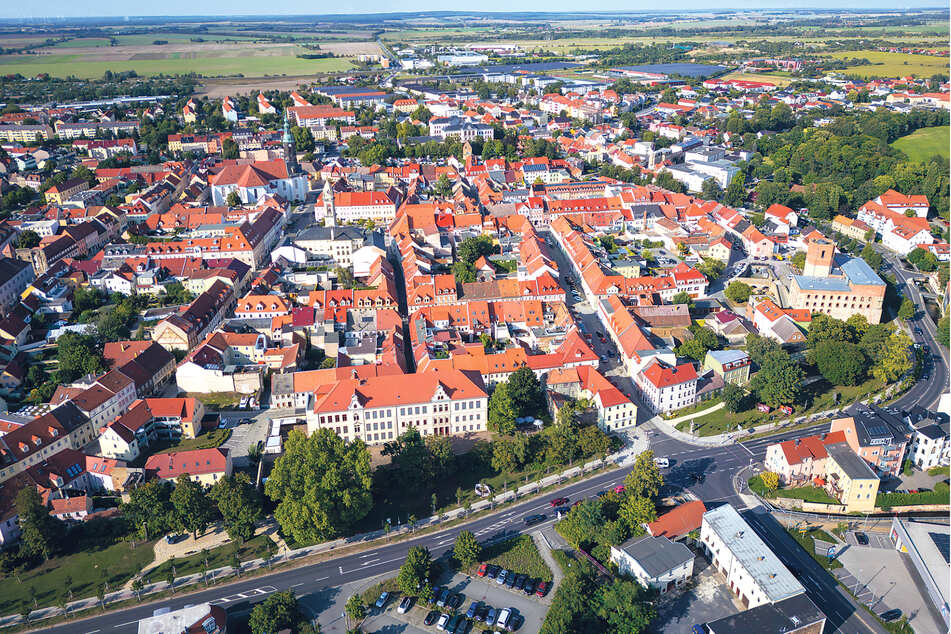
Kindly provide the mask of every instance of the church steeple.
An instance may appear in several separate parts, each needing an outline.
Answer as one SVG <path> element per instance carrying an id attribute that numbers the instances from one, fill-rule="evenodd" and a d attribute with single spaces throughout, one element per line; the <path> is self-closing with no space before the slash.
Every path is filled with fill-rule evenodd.
<path id="1" fill-rule="evenodd" d="M 284 156 L 289 175 L 300 173 L 300 168 L 297 161 L 296 152 L 296 145 L 292 133 L 291 135 L 288 114 L 285 109 L 282 142 L 284 152 Z"/>

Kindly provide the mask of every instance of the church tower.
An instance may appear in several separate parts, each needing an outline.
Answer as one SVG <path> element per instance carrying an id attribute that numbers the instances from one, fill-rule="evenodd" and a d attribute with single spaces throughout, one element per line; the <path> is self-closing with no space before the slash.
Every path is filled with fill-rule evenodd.
<path id="1" fill-rule="evenodd" d="M 823 238 L 813 240 L 809 243 L 803 272 L 803 276 L 824 278 L 829 276 L 832 268 L 835 249 L 834 243 L 829 240 Z"/>
<path id="2" fill-rule="evenodd" d="M 284 152 L 284 156 L 288 171 L 288 175 L 296 175 L 300 173 L 300 167 L 297 161 L 296 146 L 293 136 L 290 131 L 288 114 L 285 109 L 282 144 Z"/>

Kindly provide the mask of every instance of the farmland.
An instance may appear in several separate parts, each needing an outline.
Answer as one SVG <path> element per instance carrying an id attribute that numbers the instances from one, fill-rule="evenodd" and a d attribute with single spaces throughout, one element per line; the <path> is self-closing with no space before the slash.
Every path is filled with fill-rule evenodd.
<path id="1" fill-rule="evenodd" d="M 906 153 L 910 159 L 916 161 L 924 161 L 937 154 L 949 158 L 949 143 L 951 143 L 951 128 L 944 126 L 939 127 L 923 128 L 896 140 L 890 145 Z"/>
<path id="2" fill-rule="evenodd" d="M 847 67 L 846 72 L 865 78 L 883 78 L 913 75 L 917 77 L 929 77 L 934 74 L 940 73 L 947 74 L 949 61 L 947 57 L 882 52 L 871 50 L 860 50 L 856 51 L 845 51 L 829 54 L 829 57 L 840 59 L 868 59 L 872 65 L 859 65 Z"/>

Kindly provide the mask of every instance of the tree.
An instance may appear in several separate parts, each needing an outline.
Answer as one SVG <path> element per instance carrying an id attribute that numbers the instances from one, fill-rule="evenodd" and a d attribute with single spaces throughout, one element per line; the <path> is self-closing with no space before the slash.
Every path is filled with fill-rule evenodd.
<path id="1" fill-rule="evenodd" d="M 617 579 L 612 582 L 603 586 L 598 590 L 595 603 L 597 616 L 604 620 L 608 627 L 603 630 L 618 634 L 638 634 L 649 631 L 651 622 L 656 618 L 656 609 L 648 598 L 647 593 L 637 582 L 624 579 Z"/>
<path id="2" fill-rule="evenodd" d="M 525 463 L 528 455 L 529 439 L 525 434 L 516 432 L 512 435 L 499 437 L 492 444 L 492 459 L 491 464 L 493 468 L 502 473 L 513 473 L 519 470 Z"/>
<path id="3" fill-rule="evenodd" d="M 70 332 L 58 337 L 56 348 L 57 352 L 58 368 L 64 375 L 65 380 L 69 381 L 86 374 L 99 374 L 105 369 L 98 343 L 94 337 Z"/>
<path id="4" fill-rule="evenodd" d="M 645 534 L 645 530 L 643 525 L 654 521 L 657 517 L 656 508 L 653 499 L 634 494 L 628 494 L 622 503 L 618 512 L 620 519 L 626 523 L 632 535 L 636 536 Z"/>
<path id="5" fill-rule="evenodd" d="M 833 385 L 856 385 L 864 379 L 867 368 L 867 362 L 864 354 L 859 346 L 848 342 L 836 341 L 823 341 L 816 348 L 815 356 L 817 366 L 821 374 Z"/>
<path id="6" fill-rule="evenodd" d="M 132 581 L 131 588 L 136 597 L 136 600 L 139 601 L 141 592 L 144 588 L 144 584 L 141 578 L 137 577 Z"/>
<path id="7" fill-rule="evenodd" d="M 760 369 L 751 382 L 751 388 L 757 395 L 760 401 L 771 407 L 777 407 L 781 405 L 791 405 L 799 399 L 801 392 L 801 383 L 804 376 L 803 370 L 789 358 L 788 353 L 780 350 L 768 353 L 760 365 Z"/>
<path id="8" fill-rule="evenodd" d="M 227 476 L 215 483 L 209 492 L 208 497 L 214 501 L 222 517 L 229 536 L 233 539 L 243 542 L 254 536 L 254 524 L 262 515 L 261 498 L 259 493 L 252 483 L 248 475 L 244 473 L 238 473 L 231 476 Z"/>
<path id="9" fill-rule="evenodd" d="M 539 380 L 533 371 L 525 365 L 511 374 L 507 382 L 507 390 L 518 416 L 536 416 L 545 406 L 544 395 Z"/>
<path id="10" fill-rule="evenodd" d="M 881 266 L 883 262 L 883 258 L 870 244 L 866 244 L 860 253 L 861 258 L 874 270 L 878 270 Z"/>
<path id="11" fill-rule="evenodd" d="M 718 201 L 724 193 L 722 189 L 716 180 L 712 178 L 709 178 L 703 181 L 701 189 L 701 198 L 712 201 Z"/>
<path id="12" fill-rule="evenodd" d="M 44 560 L 48 560 L 57 545 L 61 528 L 61 523 L 49 514 L 49 509 L 44 503 L 35 486 L 25 486 L 18 491 L 16 497 L 16 509 L 21 532 L 20 539 L 20 549 L 23 554 L 34 557 L 41 556 Z"/>
<path id="13" fill-rule="evenodd" d="M 746 409 L 746 394 L 744 390 L 738 386 L 732 383 L 727 383 L 724 387 L 722 393 L 722 398 L 726 408 L 729 412 L 736 413 Z"/>
<path id="14" fill-rule="evenodd" d="M 676 355 L 682 357 L 689 357 L 702 362 L 708 349 L 704 345 L 699 339 L 694 338 L 686 341 L 676 348 Z"/>
<path id="15" fill-rule="evenodd" d="M 252 609 L 247 625 L 253 634 L 273 634 L 281 630 L 296 627 L 301 619 L 301 614 L 297 599 L 293 591 L 286 591 L 273 593 Z"/>
<path id="16" fill-rule="evenodd" d="M 239 148 L 236 142 L 230 138 L 226 138 L 222 143 L 222 159 L 228 160 L 233 159 L 237 159 L 239 156 Z"/>
<path id="17" fill-rule="evenodd" d="M 439 177 L 434 185 L 434 192 L 439 196 L 443 198 L 449 198 L 452 194 L 452 185 L 445 173 Z"/>
<path id="18" fill-rule="evenodd" d="M 824 341 L 834 341 L 854 343 L 857 339 L 857 334 L 854 328 L 844 321 L 832 317 L 823 313 L 819 313 L 814 316 L 810 325 L 807 340 L 810 347 L 815 348 L 820 343 Z"/>
<path id="19" fill-rule="evenodd" d="M 29 230 L 24 230 L 18 234 L 16 241 L 16 248 L 25 249 L 34 248 L 40 244 L 40 236 L 35 231 Z"/>
<path id="20" fill-rule="evenodd" d="M 610 452 L 611 446 L 611 441 L 610 437 L 599 429 L 597 425 L 591 424 L 583 427 L 578 434 L 578 449 L 583 456 L 603 456 Z"/>
<path id="21" fill-rule="evenodd" d="M 873 376 L 884 383 L 889 383 L 897 380 L 912 368 L 912 358 L 909 352 L 913 344 L 909 336 L 904 331 L 897 331 L 888 338 L 876 357 L 871 370 Z"/>
<path id="22" fill-rule="evenodd" d="M 606 520 L 602 510 L 602 505 L 599 499 L 584 499 L 580 504 L 573 506 L 567 515 L 558 526 L 559 533 L 570 543 L 577 548 L 583 548 L 594 540 L 605 524 Z"/>
<path id="23" fill-rule="evenodd" d="M 773 472 L 766 471 L 760 474 L 760 479 L 767 491 L 775 491 L 779 485 L 779 475 Z"/>
<path id="24" fill-rule="evenodd" d="M 658 496 L 663 484 L 663 478 L 654 460 L 655 456 L 653 450 L 647 450 L 638 455 L 630 473 L 626 476 L 624 481 L 626 494 L 638 497 L 644 497 L 653 500 Z"/>
<path id="25" fill-rule="evenodd" d="M 265 493 L 278 504 L 274 515 L 284 531 L 300 542 L 312 542 L 329 538 L 346 531 L 370 511 L 372 503 L 371 487 L 372 481 L 369 452 L 361 440 L 346 443 L 332 430 L 323 428 L 308 437 L 297 431 L 291 432 L 285 445 L 285 453 L 277 460 L 265 486 Z"/>
<path id="26" fill-rule="evenodd" d="M 898 318 L 905 320 L 911 319 L 914 315 L 916 311 L 915 307 L 913 303 L 909 298 L 905 297 L 903 299 L 898 312 Z"/>
<path id="27" fill-rule="evenodd" d="M 731 181 L 725 193 L 723 202 L 728 206 L 737 207 L 742 206 L 746 200 L 745 175 L 742 171 L 737 173 Z"/>
<path id="28" fill-rule="evenodd" d="M 743 303 L 747 302 L 752 292 L 752 288 L 748 284 L 737 281 L 733 281 L 728 286 L 724 292 L 727 298 L 736 303 Z"/>
<path id="29" fill-rule="evenodd" d="M 197 539 L 198 533 L 204 531 L 213 518 L 212 509 L 206 498 L 201 484 L 191 479 L 188 474 L 182 473 L 176 480 L 175 486 L 170 497 L 173 509 L 174 520 L 181 529 L 192 533 L 193 537 Z"/>
<path id="30" fill-rule="evenodd" d="M 519 415 L 508 389 L 508 382 L 503 382 L 496 386 L 489 400 L 488 409 L 488 430 L 509 436 L 517 430 L 515 420 Z"/>
<path id="31" fill-rule="evenodd" d="M 354 627 L 358 626 L 367 616 L 367 606 L 364 602 L 361 595 L 358 593 L 350 596 L 345 605 L 345 612 L 348 618 L 352 623 Z"/>
<path id="32" fill-rule="evenodd" d="M 123 516 L 142 533 L 143 538 L 148 539 L 166 532 L 172 528 L 173 524 L 172 517 L 173 507 L 170 499 L 172 488 L 170 483 L 160 480 L 153 480 L 131 489 L 129 502 L 122 505 Z"/>
<path id="33" fill-rule="evenodd" d="M 460 564 L 462 569 L 466 570 L 480 560 L 481 554 L 481 546 L 471 531 L 465 530 L 460 532 L 455 541 L 453 551 L 453 556 Z"/>
<path id="34" fill-rule="evenodd" d="M 415 597 L 418 591 L 429 577 L 432 566 L 432 559 L 429 550 L 422 546 L 414 546 L 409 549 L 406 559 L 397 574 L 397 584 L 402 594 Z"/>
<path id="35" fill-rule="evenodd" d="M 382 454 L 391 457 L 391 472 L 396 485 L 404 491 L 413 490 L 433 490 L 433 483 L 437 478 L 434 467 L 434 460 L 429 448 L 417 428 L 411 427 L 395 440 L 385 443 Z"/>
<path id="36" fill-rule="evenodd" d="M 236 191 L 230 191 L 226 198 L 226 204 L 230 207 L 239 207 L 242 203 L 240 197 Z"/>
<path id="37" fill-rule="evenodd" d="M 806 253 L 803 251 L 798 251 L 790 258 L 790 262 L 798 271 L 802 272 L 804 268 L 806 257 Z"/>
<path id="38" fill-rule="evenodd" d="M 939 344 L 949 348 L 949 339 L 951 339 L 951 335 L 949 335 L 949 327 L 951 327 L 951 316 L 946 314 L 937 321 L 937 333 L 936 338 Z"/>
<path id="39" fill-rule="evenodd" d="M 693 300 L 689 294 L 685 291 L 681 291 L 676 294 L 672 297 L 671 304 L 687 304 L 689 308 L 692 308 L 694 304 Z"/>
<path id="40" fill-rule="evenodd" d="M 767 356 L 773 352 L 781 352 L 782 348 L 775 340 L 755 334 L 749 334 L 746 338 L 745 343 L 746 350 L 754 363 L 761 365 Z"/>
<path id="41" fill-rule="evenodd" d="M 456 250 L 456 257 L 457 261 L 463 261 L 472 264 L 482 256 L 487 256 L 492 254 L 495 249 L 491 239 L 486 235 L 481 235 L 464 239 L 459 245 Z"/>

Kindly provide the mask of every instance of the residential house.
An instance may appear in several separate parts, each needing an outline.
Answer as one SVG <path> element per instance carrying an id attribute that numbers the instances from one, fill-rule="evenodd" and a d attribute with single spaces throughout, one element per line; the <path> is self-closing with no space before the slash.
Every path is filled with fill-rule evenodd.
<path id="1" fill-rule="evenodd" d="M 706 353 L 703 365 L 703 370 L 711 370 L 726 383 L 732 383 L 736 385 L 745 385 L 749 380 L 751 360 L 748 354 L 742 350 L 711 350 Z"/>
<path id="2" fill-rule="evenodd" d="M 857 411 L 850 417 L 834 419 L 830 426 L 830 432 L 843 431 L 845 435 L 845 441 L 859 457 L 863 459 L 882 477 L 892 476 L 899 478 L 908 440 L 908 430 L 906 424 L 898 417 L 884 410 L 875 408 Z"/>
<path id="3" fill-rule="evenodd" d="M 182 475 L 188 476 L 191 480 L 207 486 L 211 486 L 221 479 L 232 474 L 232 461 L 229 449 L 218 448 L 187 450 L 152 455 L 146 460 L 145 469 L 147 477 L 153 477 L 172 482 Z"/>
<path id="4" fill-rule="evenodd" d="M 846 513 L 868 513 L 874 511 L 880 482 L 879 478 L 866 461 L 859 457 L 846 442 L 827 444 L 826 474 L 823 479 L 826 491 L 842 504 Z"/>
<path id="5" fill-rule="evenodd" d="M 698 377 L 695 366 L 691 363 L 685 363 L 674 366 L 653 358 L 635 377 L 634 384 L 639 396 L 648 407 L 655 413 L 667 413 L 674 410 L 693 405 L 696 401 Z"/>
<path id="6" fill-rule="evenodd" d="M 657 590 L 661 595 L 673 590 L 683 588 L 693 573 L 694 553 L 682 542 L 672 541 L 666 537 L 641 536 L 630 539 L 618 546 L 611 546 L 611 561 L 617 565 L 620 574 L 631 576 L 646 588 Z"/>

